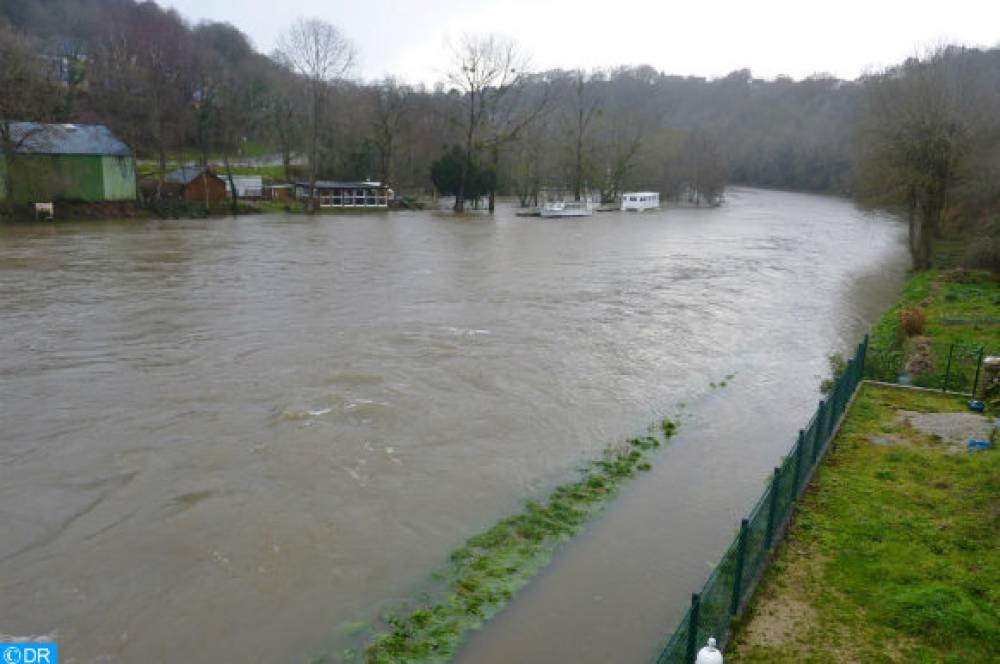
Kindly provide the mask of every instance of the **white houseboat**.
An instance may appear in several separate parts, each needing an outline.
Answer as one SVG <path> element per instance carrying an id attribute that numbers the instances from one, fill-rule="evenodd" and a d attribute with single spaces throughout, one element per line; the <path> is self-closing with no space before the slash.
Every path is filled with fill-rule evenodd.
<path id="1" fill-rule="evenodd" d="M 336 208 L 387 208 L 389 203 L 394 197 L 393 190 L 379 182 L 366 181 L 360 182 L 316 181 L 315 186 L 315 194 L 319 207 Z M 308 182 L 295 182 L 296 197 L 301 200 L 309 199 L 310 187 Z"/>
<path id="2" fill-rule="evenodd" d="M 576 217 L 593 216 L 594 204 L 589 198 L 584 200 L 576 201 L 556 200 L 545 202 L 539 210 L 540 217 Z"/>
<path id="3" fill-rule="evenodd" d="M 659 209 L 659 192 L 624 192 L 621 198 L 621 211 L 641 211 L 649 209 Z"/>

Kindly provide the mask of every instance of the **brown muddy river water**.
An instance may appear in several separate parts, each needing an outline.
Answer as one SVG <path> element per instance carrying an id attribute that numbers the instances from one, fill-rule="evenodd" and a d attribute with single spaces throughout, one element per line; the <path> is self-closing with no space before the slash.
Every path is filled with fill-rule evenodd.
<path id="1" fill-rule="evenodd" d="M 54 636 L 64 662 L 300 662 L 338 646 L 337 628 L 408 596 L 469 536 L 570 476 L 576 464 L 665 414 L 685 413 L 681 432 L 599 518 L 459 654 L 464 662 L 645 662 L 675 623 L 815 404 L 828 353 L 852 346 L 898 292 L 907 263 L 903 226 L 837 198 L 737 189 L 721 209 L 599 214 L 583 221 L 515 218 L 512 207 L 462 220 L 442 211 L 316 216 L 267 215 L 206 221 L 67 223 L 0 226 L 0 634 Z M 709 385 L 736 374 L 724 389 Z"/>

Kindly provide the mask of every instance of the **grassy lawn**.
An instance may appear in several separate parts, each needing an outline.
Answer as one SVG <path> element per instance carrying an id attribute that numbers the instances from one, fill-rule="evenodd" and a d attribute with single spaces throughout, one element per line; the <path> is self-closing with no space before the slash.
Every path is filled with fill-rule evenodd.
<path id="1" fill-rule="evenodd" d="M 968 391 L 972 386 L 979 346 L 983 346 L 987 355 L 1000 353 L 1000 286 L 994 276 L 984 272 L 946 271 L 930 271 L 915 275 L 907 282 L 900 303 L 884 315 L 872 330 L 866 376 L 892 383 L 905 371 L 910 360 L 923 352 L 930 364 L 912 375 L 913 384 L 936 387 L 941 386 L 947 369 L 949 350 L 955 344 L 952 360 L 952 376 L 949 381 L 949 389 Z M 908 333 L 901 322 L 901 315 L 915 311 L 924 321 L 922 329 Z"/>
<path id="2" fill-rule="evenodd" d="M 934 267 L 938 269 L 953 269 L 961 266 L 963 258 L 969 247 L 969 238 L 959 234 L 940 239 L 934 241 L 933 257 L 932 262 Z"/>
<path id="3" fill-rule="evenodd" d="M 759 587 L 750 610 L 732 640 L 726 662 L 758 663 L 789 662 L 1000 662 L 1000 453 L 994 449 L 970 455 L 899 413 L 967 413 L 964 399 L 929 392 L 867 385 L 862 388 L 828 454 L 799 505 L 792 527 Z M 976 284 L 960 285 L 955 290 L 971 295 L 968 300 L 948 301 L 941 311 L 977 313 L 983 299 Z M 928 283 L 918 279 L 913 290 L 927 292 Z"/>
<path id="4" fill-rule="evenodd" d="M 284 182 L 284 166 L 233 166 L 231 168 L 233 175 L 260 175 L 267 179 L 280 182 Z M 157 179 L 159 171 L 159 165 L 151 161 L 140 161 L 137 165 L 137 170 L 140 177 L 144 179 Z M 192 167 L 197 163 L 196 158 L 182 162 L 168 160 L 166 169 L 168 173 L 185 166 Z M 225 178 L 225 168 L 220 163 L 215 166 L 216 173 Z"/>
<path id="5" fill-rule="evenodd" d="M 232 166 L 231 168 L 233 175 L 259 175 L 271 180 L 281 182 L 285 181 L 284 167 L 280 165 L 276 166 Z M 221 166 L 216 168 L 220 175 L 224 177 L 225 171 L 224 167 Z"/>

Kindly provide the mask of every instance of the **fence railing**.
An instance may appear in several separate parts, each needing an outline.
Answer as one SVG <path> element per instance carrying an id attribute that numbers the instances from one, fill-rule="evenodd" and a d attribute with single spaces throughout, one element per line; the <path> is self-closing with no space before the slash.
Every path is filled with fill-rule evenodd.
<path id="1" fill-rule="evenodd" d="M 739 532 L 700 591 L 692 595 L 690 607 L 656 660 L 657 664 L 692 664 L 700 647 L 711 637 L 715 637 L 722 649 L 730 636 L 730 622 L 740 615 L 768 564 L 774 546 L 786 528 L 796 500 L 809 482 L 815 468 L 825 452 L 840 419 L 863 377 L 868 340 L 866 336 L 825 400 L 821 401 L 807 427 L 800 430 L 796 441 L 789 453 L 775 469 L 767 487 L 747 517 L 741 521 Z"/>

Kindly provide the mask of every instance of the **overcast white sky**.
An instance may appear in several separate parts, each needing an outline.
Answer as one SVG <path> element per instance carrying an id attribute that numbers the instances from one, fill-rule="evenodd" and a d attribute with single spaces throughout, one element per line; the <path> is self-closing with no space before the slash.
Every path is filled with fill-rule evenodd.
<path id="1" fill-rule="evenodd" d="M 758 77 L 772 78 L 783 73 L 798 79 L 820 71 L 852 79 L 868 68 L 895 63 L 941 41 L 982 46 L 1000 45 L 1000 0 L 672 0 L 406 0 L 295 0 L 286 4 L 272 0 L 157 0 L 161 5 L 175 8 L 190 21 L 209 19 L 231 22 L 250 36 L 260 51 L 271 52 L 278 34 L 298 16 L 322 18 L 338 26 L 357 45 L 360 57 L 355 74 L 367 80 L 391 74 L 410 82 L 432 83 L 442 78 L 447 65 L 446 41 L 468 33 L 492 32 L 515 38 L 526 48 L 536 69 L 648 64 L 667 73 L 716 77 L 746 66 Z"/>

